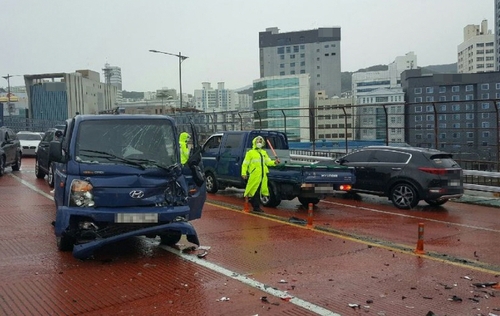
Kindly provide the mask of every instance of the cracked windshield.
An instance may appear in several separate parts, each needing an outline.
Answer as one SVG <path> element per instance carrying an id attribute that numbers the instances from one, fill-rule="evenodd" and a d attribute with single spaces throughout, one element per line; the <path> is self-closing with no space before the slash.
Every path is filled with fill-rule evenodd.
<path id="1" fill-rule="evenodd" d="M 89 121 L 82 123 L 78 138 L 76 152 L 76 160 L 80 162 L 91 163 L 118 164 L 125 164 L 134 165 L 144 168 L 156 165 L 166 167 L 178 162 L 173 145 L 177 143 L 174 137 L 174 130 L 172 125 L 166 124 L 164 120 L 159 121 L 143 120 L 136 120 L 131 123 L 129 119 L 120 122 L 100 121 Z"/>

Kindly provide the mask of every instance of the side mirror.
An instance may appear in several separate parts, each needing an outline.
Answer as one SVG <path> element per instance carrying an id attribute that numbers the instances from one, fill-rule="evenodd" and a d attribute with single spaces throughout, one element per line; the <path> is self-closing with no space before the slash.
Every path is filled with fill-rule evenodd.
<path id="1" fill-rule="evenodd" d="M 65 162 L 65 156 L 63 155 L 62 148 L 62 143 L 59 141 L 51 141 L 49 147 L 49 157 L 50 161 L 58 162 L 60 163 Z"/>

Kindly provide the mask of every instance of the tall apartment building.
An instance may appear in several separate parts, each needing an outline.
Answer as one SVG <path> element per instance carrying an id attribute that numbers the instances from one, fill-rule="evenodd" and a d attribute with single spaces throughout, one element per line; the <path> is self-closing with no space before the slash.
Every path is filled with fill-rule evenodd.
<path id="1" fill-rule="evenodd" d="M 194 107 L 197 109 L 206 112 L 215 112 L 236 111 L 239 101 L 238 94 L 234 90 L 226 89 L 224 82 L 217 82 L 217 89 L 211 88 L 211 83 L 207 82 L 202 82 L 202 89 L 198 89 L 194 91 L 194 99 L 193 97 Z"/>
<path id="2" fill-rule="evenodd" d="M 76 113 L 85 114 L 97 114 L 102 111 L 111 109 L 116 106 L 116 102 L 117 90 L 115 86 L 110 85 L 100 82 L 100 77 L 98 72 L 87 70 L 78 70 L 73 73 L 58 73 L 27 75 L 24 76 L 26 91 L 28 96 L 29 112 L 30 118 L 37 119 L 57 121 L 62 121 L 74 116 Z"/>
<path id="3" fill-rule="evenodd" d="M 311 30 L 281 33 L 277 27 L 267 28 L 265 32 L 259 32 L 260 78 L 276 76 L 282 76 L 308 74 L 310 82 L 310 105 L 314 99 L 315 91 L 322 90 L 331 97 L 340 96 L 341 90 L 341 51 L 340 47 L 341 39 L 341 30 L 339 27 L 331 28 L 320 28 Z"/>
<path id="4" fill-rule="evenodd" d="M 495 0 L 494 3 L 494 8 L 495 36 L 494 34 L 495 40 L 495 67 L 496 71 L 500 71 L 500 0 Z"/>
<path id="5" fill-rule="evenodd" d="M 457 68 L 458 73 L 474 73 L 495 71 L 495 37 L 488 28 L 487 20 L 483 20 L 480 25 L 467 25 L 463 31 L 463 42 L 458 45 Z"/>
<path id="6" fill-rule="evenodd" d="M 310 118 L 309 93 L 310 89 L 309 84 L 309 77 L 306 73 L 301 75 L 275 76 L 258 79 L 253 81 L 253 108 L 255 112 L 254 119 L 254 128 L 259 129 L 278 130 L 286 133 L 290 141 L 310 141 Z"/>
<path id="7" fill-rule="evenodd" d="M 110 66 L 110 64 L 106 63 L 104 68 L 103 69 L 105 81 L 106 84 L 110 84 L 116 87 L 117 89 L 116 103 L 122 103 L 123 99 L 122 94 L 122 81 L 121 68 L 116 66 Z"/>

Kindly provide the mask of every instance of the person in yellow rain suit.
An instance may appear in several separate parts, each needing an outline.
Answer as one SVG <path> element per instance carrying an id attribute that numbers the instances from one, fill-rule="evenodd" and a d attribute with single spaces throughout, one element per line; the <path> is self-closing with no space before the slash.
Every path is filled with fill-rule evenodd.
<path id="1" fill-rule="evenodd" d="M 263 149 L 265 145 L 264 138 L 259 135 L 252 140 L 252 149 L 248 150 L 242 163 L 241 174 L 242 178 L 246 180 L 248 179 L 244 194 L 245 202 L 247 202 L 249 198 L 254 212 L 264 212 L 260 207 L 260 195 L 269 196 L 269 192 L 267 176 L 269 172 L 268 166 L 274 166 L 280 163 L 280 159 L 271 160 L 266 151 Z"/>
<path id="2" fill-rule="evenodd" d="M 188 142 L 190 138 L 190 135 L 186 132 L 182 132 L 179 137 L 179 142 L 181 157 L 181 164 L 184 165 L 185 165 L 188 160 L 189 156 L 189 149 L 187 145 Z"/>

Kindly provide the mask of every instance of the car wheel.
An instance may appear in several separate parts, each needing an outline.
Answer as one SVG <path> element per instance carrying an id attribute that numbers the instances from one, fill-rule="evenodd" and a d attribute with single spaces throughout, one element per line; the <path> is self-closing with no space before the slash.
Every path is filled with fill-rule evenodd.
<path id="1" fill-rule="evenodd" d="M 270 196 L 266 196 L 260 195 L 260 200 L 261 204 L 267 207 L 274 207 L 278 206 L 281 202 L 281 200 L 278 195 L 277 192 L 278 192 L 276 186 L 273 182 L 269 182 L 268 185 L 269 192 Z"/>
<path id="2" fill-rule="evenodd" d="M 216 181 L 215 175 L 211 172 L 207 172 L 205 177 L 206 184 L 206 188 L 207 192 L 212 193 L 216 193 L 218 190 L 217 179 Z"/>
<path id="3" fill-rule="evenodd" d="M 177 231 L 170 231 L 168 232 L 160 235 L 161 240 L 161 244 L 171 246 L 173 246 L 178 243 L 181 238 L 182 235 L 181 232 Z"/>
<path id="4" fill-rule="evenodd" d="M 299 197 L 298 199 L 301 204 L 305 207 L 308 207 L 309 203 L 312 203 L 314 205 L 318 204 L 320 200 L 319 198 L 309 198 Z"/>
<path id="5" fill-rule="evenodd" d="M 49 168 L 47 176 L 47 181 L 48 185 L 52 188 L 54 187 L 54 173 L 53 164 L 51 163 L 49 163 Z"/>
<path id="6" fill-rule="evenodd" d="M 68 236 L 62 235 L 63 236 L 56 237 L 57 247 L 59 251 L 64 251 L 64 252 L 72 250 L 74 245 L 74 240 L 73 238 Z"/>
<path id="7" fill-rule="evenodd" d="M 35 162 L 35 174 L 36 178 L 41 179 L 43 179 L 45 176 L 45 174 L 40 168 L 38 159 L 36 159 Z"/>
<path id="8" fill-rule="evenodd" d="M 13 166 L 12 164 L 12 170 L 15 171 L 19 171 L 21 167 L 21 155 L 22 154 L 18 153 L 16 155 L 16 160 L 14 164 Z"/>
<path id="9" fill-rule="evenodd" d="M 395 185 L 391 191 L 390 196 L 391 201 L 397 208 L 402 209 L 409 209 L 414 207 L 418 204 L 419 200 L 417 193 L 413 186 L 409 184 L 405 183 L 401 183 Z"/>
<path id="10" fill-rule="evenodd" d="M 433 200 L 425 199 L 425 202 L 430 205 L 433 206 L 438 206 L 442 205 L 448 201 L 448 199 L 440 200 Z"/>
<path id="11" fill-rule="evenodd" d="M 5 161 L 3 156 L 0 156 L 0 176 L 3 176 L 5 173 Z"/>

